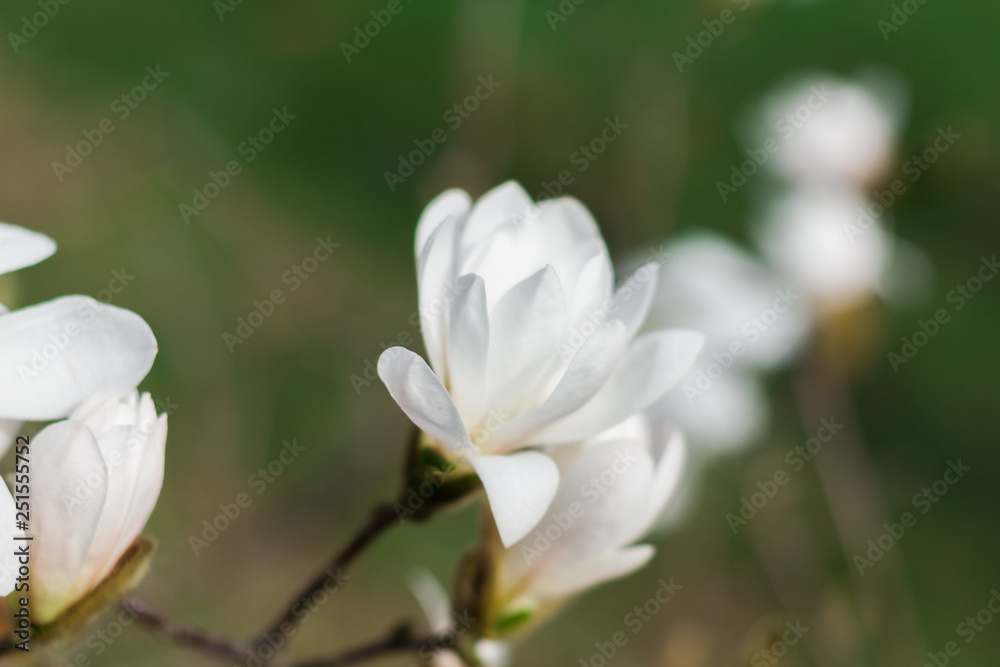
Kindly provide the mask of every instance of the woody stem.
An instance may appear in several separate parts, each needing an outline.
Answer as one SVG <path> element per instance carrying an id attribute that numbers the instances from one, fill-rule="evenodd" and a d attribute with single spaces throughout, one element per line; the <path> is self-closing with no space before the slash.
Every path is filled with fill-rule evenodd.
<path id="1" fill-rule="evenodd" d="M 344 548 L 306 585 L 287 603 L 280 614 L 267 626 L 257 634 L 251 644 L 255 651 L 269 641 L 268 637 L 287 635 L 299 622 L 301 615 L 297 613 L 320 593 L 341 577 L 341 571 L 349 565 L 368 546 L 395 524 L 399 522 L 393 503 L 384 503 L 377 505 L 367 521 Z"/>

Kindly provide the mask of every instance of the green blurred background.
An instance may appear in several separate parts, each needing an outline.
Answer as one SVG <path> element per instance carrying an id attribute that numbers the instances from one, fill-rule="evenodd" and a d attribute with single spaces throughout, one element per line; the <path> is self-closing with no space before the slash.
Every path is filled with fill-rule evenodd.
<path id="1" fill-rule="evenodd" d="M 911 92 L 898 163 L 931 143 L 939 127 L 952 126 L 963 138 L 893 209 L 896 230 L 929 252 L 937 272 L 935 294 L 911 313 L 880 311 L 874 351 L 851 380 L 866 446 L 893 518 L 909 508 L 912 493 L 941 476 L 948 460 L 960 457 L 973 470 L 898 545 L 891 610 L 861 602 L 874 578 L 857 579 L 836 542 L 816 473 L 807 467 L 773 512 L 765 546 L 758 533 L 732 534 L 723 516 L 807 434 L 796 414 L 792 375 L 775 378 L 776 426 L 763 446 L 714 464 L 687 523 L 654 540 L 660 547 L 654 563 L 629 579 L 591 592 L 517 648 L 514 665 L 578 665 L 623 626 L 623 617 L 671 576 L 683 592 L 615 657 L 611 664 L 685 667 L 747 665 L 773 626 L 805 616 L 780 590 L 805 591 L 819 624 L 811 652 L 798 647 L 781 660 L 786 665 L 919 664 L 924 651 L 941 651 L 960 621 L 981 609 L 1000 580 L 997 527 L 1000 284 L 989 284 L 915 360 L 894 375 L 883 357 L 997 248 L 1000 6 L 993 2 L 929 0 L 886 42 L 876 24 L 892 14 L 891 2 L 860 0 L 798 3 L 756 0 L 681 74 L 670 56 L 733 2 L 584 2 L 553 29 L 546 11 L 559 11 L 558 1 L 401 0 L 403 11 L 348 62 L 340 46 L 388 2 L 243 2 L 223 12 L 209 0 L 71 2 L 25 42 L 0 46 L 0 219 L 45 232 L 59 241 L 58 255 L 0 285 L 8 303 L 22 306 L 66 293 L 101 294 L 119 271 L 134 276 L 112 302 L 139 312 L 157 333 L 161 353 L 143 388 L 171 407 L 166 484 L 147 532 L 160 541 L 160 553 L 140 595 L 173 616 L 239 637 L 256 628 L 349 536 L 373 504 L 394 492 L 410 425 L 379 382 L 351 382 L 402 334 L 420 338 L 410 321 L 416 302 L 411 234 L 422 206 L 444 187 L 461 186 L 476 195 L 512 177 L 534 194 L 570 165 L 570 155 L 619 115 L 630 129 L 566 189 L 593 210 L 615 255 L 659 241 L 680 229 L 704 225 L 740 238 L 755 204 L 753 186 L 722 203 L 715 185 L 741 157 L 733 122 L 750 102 L 791 75 L 819 70 L 848 75 L 875 64 L 900 74 Z M 476 538 L 476 511 L 472 507 L 427 525 L 396 530 L 361 560 L 347 585 L 294 637 L 294 655 L 323 655 L 382 633 L 399 618 L 421 618 L 406 582 L 418 564 L 447 581 L 460 552 Z M 100 655 L 85 643 L 65 650 L 63 665 L 84 654 L 95 665 L 217 665 L 132 627 Z M 250 485 L 247 477 L 276 458 L 290 438 L 306 449 L 211 545 L 196 556 L 187 539 Z M 222 337 L 277 287 L 289 298 L 232 354 Z M 392 192 L 384 174 L 440 126 L 448 140 Z M 205 209 L 187 222 L 178 209 L 234 158 L 244 167 Z M 52 165 L 108 116 L 116 127 L 72 172 L 57 178 Z M 819 584 L 791 568 L 776 585 L 765 554 L 813 553 L 825 572 Z M 953 664 L 995 666 L 1000 649 L 1000 622 L 963 647 Z M 441 116 L 491 74 L 501 87 L 455 130 Z M 341 245 L 295 292 L 281 276 L 312 253 L 318 236 Z M 267 125 L 276 107 L 296 116 L 251 163 L 239 151 L 241 142 Z M 148 65 L 170 74 L 122 120 L 113 101 L 141 83 Z M 912 662 L 887 662 L 882 646 L 898 641 L 897 614 L 912 615 Z M 0 9 L 4 33 L 20 33 L 37 2 L 9 0 Z M 781 527 L 795 524 L 812 538 L 805 543 Z M 408 665 L 409 655 L 374 664 Z"/>

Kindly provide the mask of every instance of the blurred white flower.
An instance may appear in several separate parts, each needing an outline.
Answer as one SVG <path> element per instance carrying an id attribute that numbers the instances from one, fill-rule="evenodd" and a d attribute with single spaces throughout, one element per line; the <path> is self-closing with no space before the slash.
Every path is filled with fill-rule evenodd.
<path id="1" fill-rule="evenodd" d="M 641 414 L 586 442 L 557 450 L 554 455 L 561 469 L 561 483 L 547 516 L 530 535 L 499 553 L 494 587 L 488 596 L 494 615 L 493 626 L 498 635 L 523 629 L 525 623 L 541 621 L 575 595 L 600 584 L 627 575 L 647 563 L 655 551 L 650 545 L 632 546 L 654 525 L 677 489 L 686 465 L 686 444 L 678 431 L 654 430 Z"/>
<path id="2" fill-rule="evenodd" d="M 771 166 L 780 177 L 795 182 L 837 183 L 862 187 L 877 182 L 890 166 L 902 114 L 903 98 L 899 83 L 888 75 L 871 76 L 871 82 L 845 80 L 829 75 L 807 77 L 781 87 L 766 97 L 752 115 L 750 134 L 755 145 L 762 145 L 769 138 L 775 138 L 780 146 L 773 156 Z"/>
<path id="3" fill-rule="evenodd" d="M 704 360 L 709 360 L 713 352 L 728 350 L 734 342 L 744 342 L 745 352 L 737 357 L 737 366 L 768 370 L 779 367 L 795 357 L 809 326 L 809 313 L 798 305 L 796 292 L 788 295 L 790 285 L 764 263 L 732 241 L 717 233 L 702 231 L 668 244 L 663 250 L 668 258 L 660 269 L 659 284 L 647 321 L 646 327 L 690 327 L 706 334 Z M 775 301 L 794 301 L 777 319 L 764 323 L 766 330 L 752 322 L 774 306 Z"/>
<path id="4" fill-rule="evenodd" d="M 31 450 L 33 478 L 30 496 L 32 512 L 29 535 L 33 537 L 31 595 L 33 621 L 40 626 L 49 623 L 96 588 L 111 572 L 139 536 L 155 506 L 163 483 L 167 415 L 157 415 L 151 396 L 134 391 L 124 398 L 96 397 L 86 402 L 67 419 L 47 426 L 32 441 Z"/>
<path id="5" fill-rule="evenodd" d="M 759 374 L 774 370 L 796 357 L 811 325 L 808 305 L 799 301 L 800 296 L 760 261 L 723 236 L 705 231 L 671 243 L 663 249 L 668 258 L 661 269 L 659 286 L 646 326 L 685 326 L 705 332 L 707 338 L 704 353 L 675 389 L 649 408 L 652 414 L 669 419 L 686 435 L 695 458 L 746 447 L 760 437 L 769 420 L 770 407 Z"/>
<path id="6" fill-rule="evenodd" d="M 739 451 L 755 443 L 763 436 L 770 421 L 771 409 L 768 396 L 762 380 L 757 374 L 741 370 L 732 370 L 721 375 L 704 393 L 692 399 L 686 398 L 680 391 L 673 391 L 651 407 L 650 411 L 668 417 L 684 432 L 691 445 L 694 455 L 700 457 Z M 683 382 L 694 382 L 694 376 L 687 376 Z"/>
<path id="7" fill-rule="evenodd" d="M 776 198 L 756 231 L 759 246 L 764 254 L 795 288 L 801 290 L 821 309 L 845 306 L 871 296 L 880 290 L 891 264 L 892 242 L 878 218 L 871 218 L 867 199 L 850 188 L 813 186 L 797 189 Z M 862 228 L 857 226 L 863 215 L 867 217 Z"/>
<path id="8" fill-rule="evenodd" d="M 585 440 L 646 408 L 679 379 L 698 355 L 704 336 L 691 330 L 657 331 L 634 337 L 644 320 L 656 287 L 656 265 L 646 265 L 638 273 L 646 278 L 627 281 L 616 293 L 609 255 L 594 219 L 577 200 L 569 198 L 533 203 L 521 187 L 513 182 L 494 188 L 473 205 L 465 191 L 449 190 L 430 203 L 421 217 L 416 235 L 420 322 L 430 364 L 406 348 L 387 349 L 379 361 L 379 375 L 402 410 L 451 457 L 467 457 L 484 485 L 503 543 L 512 544 L 527 534 L 543 515 L 558 488 L 559 472 L 549 456 L 522 448 Z"/>

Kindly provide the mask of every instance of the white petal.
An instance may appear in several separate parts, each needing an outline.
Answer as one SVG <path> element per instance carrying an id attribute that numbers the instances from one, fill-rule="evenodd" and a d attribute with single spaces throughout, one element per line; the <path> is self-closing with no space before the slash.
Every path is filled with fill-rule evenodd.
<path id="1" fill-rule="evenodd" d="M 421 357 L 404 347 L 392 347 L 383 352 L 378 363 L 379 376 L 396 402 L 417 426 L 452 452 L 468 454 L 475 451 L 461 417 L 450 396 L 438 377 L 434 374 Z"/>
<path id="2" fill-rule="evenodd" d="M 108 469 L 106 501 L 97 526 L 94 531 L 88 557 L 81 570 L 71 594 L 74 599 L 80 597 L 97 585 L 116 563 L 121 554 L 115 554 L 115 546 L 122 530 L 132 501 L 142 450 L 132 438 L 130 426 L 119 426 L 99 438 L 98 445 Z"/>
<path id="3" fill-rule="evenodd" d="M 104 555 L 103 559 L 94 559 L 91 570 L 85 569 L 81 577 L 92 576 L 91 587 L 108 576 L 121 557 L 140 534 L 155 506 L 162 488 L 167 424 L 165 415 L 151 424 L 140 422 L 133 426 L 117 426 L 99 439 L 99 445 L 111 472 L 108 487 L 106 507 L 94 537 L 92 554 Z"/>
<path id="4" fill-rule="evenodd" d="M 535 437 L 550 443 L 568 442 L 585 439 L 606 429 L 647 407 L 659 398 L 685 374 L 697 357 L 704 343 L 704 335 L 690 330 L 675 329 L 647 334 L 635 340 L 612 375 L 591 400 L 574 414 L 546 429 Z"/>
<path id="5" fill-rule="evenodd" d="M 627 541 L 631 542 L 641 539 L 660 518 L 669 502 L 675 494 L 688 467 L 688 449 L 682 433 L 676 428 L 670 435 L 657 465 L 646 504 L 644 518 L 639 521 L 634 533 Z"/>
<path id="6" fill-rule="evenodd" d="M 467 192 L 460 189 L 450 189 L 443 192 L 432 200 L 425 208 L 418 222 L 415 239 L 415 245 L 416 257 L 420 257 L 428 241 L 436 229 L 448 218 L 461 218 L 468 212 L 471 205 L 471 200 Z"/>
<path id="7" fill-rule="evenodd" d="M 0 596 L 5 596 L 13 591 L 17 582 L 19 567 L 20 563 L 15 555 L 15 549 L 22 545 L 29 545 L 28 542 L 15 541 L 15 538 L 23 537 L 23 531 L 16 528 L 17 519 L 15 502 L 7 486 L 0 480 L 0 540 L 6 548 L 0 549 Z"/>
<path id="8" fill-rule="evenodd" d="M 49 622 L 74 600 L 71 594 L 86 563 L 107 496 L 109 470 L 96 440 L 84 423 L 64 420 L 46 427 L 33 440 L 30 448 L 34 482 L 31 486 L 32 519 L 29 534 L 35 539 L 32 543 L 32 589 L 33 615 L 36 622 L 42 624 Z"/>
<path id="9" fill-rule="evenodd" d="M 604 319 L 609 316 L 606 308 L 606 304 L 611 296 L 614 278 L 612 264 L 605 250 L 601 249 L 586 262 L 576 278 L 569 293 L 569 322 L 574 323 L 583 322 L 587 317 L 591 322 L 597 317 Z"/>
<path id="10" fill-rule="evenodd" d="M 431 630 L 436 633 L 444 633 L 450 629 L 452 622 L 452 606 L 448 594 L 437 579 L 430 571 L 420 568 L 409 579 L 409 587 L 424 613 Z"/>
<path id="11" fill-rule="evenodd" d="M 154 432 L 147 435 L 133 485 L 134 491 L 125 520 L 114 549 L 117 556 L 111 564 L 111 568 L 142 532 L 157 503 L 163 485 L 165 461 L 165 447 L 167 436 L 167 415 L 162 415 L 157 419 Z M 104 577 L 111 571 L 105 570 Z"/>
<path id="12" fill-rule="evenodd" d="M 640 545 L 604 553 L 577 564 L 571 568 L 554 572 L 547 576 L 539 579 L 534 592 L 541 597 L 548 599 L 558 599 L 574 595 L 603 583 L 626 576 L 642 567 L 651 559 L 655 552 L 654 548 L 648 545 Z"/>
<path id="13" fill-rule="evenodd" d="M 541 236 L 540 241 L 546 249 L 568 248 L 596 241 L 604 243 L 597 224 L 592 215 L 580 201 L 571 197 L 562 197 L 557 199 L 547 200 L 539 203 L 539 212 L 537 226 Z"/>
<path id="14" fill-rule="evenodd" d="M 469 459 L 483 484 L 498 531 L 504 546 L 510 546 L 528 534 L 543 517 L 557 491 L 559 484 L 559 470 L 549 457 L 537 452 L 520 452 L 505 456 L 475 456 Z"/>
<path id="15" fill-rule="evenodd" d="M 628 329 L 629 337 L 633 337 L 640 328 L 645 320 L 652 304 L 656 291 L 659 269 L 659 264 L 655 262 L 649 262 L 635 271 L 617 290 L 614 296 L 615 309 L 614 316 L 625 324 Z"/>
<path id="16" fill-rule="evenodd" d="M 462 248 L 467 249 L 477 245 L 506 223 L 528 217 L 535 206 L 530 197 L 516 181 L 509 181 L 490 190 L 477 200 L 470 211 L 462 239 Z"/>
<path id="17" fill-rule="evenodd" d="M 5 223 L 0 223 L 0 274 L 31 266 L 51 256 L 56 250 L 56 245 L 54 241 L 43 234 Z"/>
<path id="18" fill-rule="evenodd" d="M 474 426 L 481 417 L 485 400 L 487 359 L 490 345 L 490 319 L 487 310 L 485 284 L 481 277 L 474 275 L 465 275 L 456 280 L 456 296 L 451 305 L 447 351 L 450 393 L 455 404 L 468 426 Z"/>
<path id="19" fill-rule="evenodd" d="M 151 368 L 157 349 L 156 339 L 146 322 L 133 312 L 101 303 L 89 297 L 69 296 L 0 316 L 0 417 L 33 420 L 50 420 L 66 416 L 87 397 L 98 392 L 124 393 L 138 385 Z"/>
<path id="20" fill-rule="evenodd" d="M 453 297 L 456 257 L 456 246 L 460 220 L 453 217 L 446 220 L 436 228 L 424 246 L 422 254 L 418 259 L 418 298 L 421 329 L 430 364 L 441 377 L 447 377 L 447 371 L 445 351 L 447 340 L 448 305 Z"/>
<path id="21" fill-rule="evenodd" d="M 581 562 L 631 543 L 646 516 L 654 481 L 654 464 L 648 450 L 648 429 L 644 429 L 639 439 L 612 440 L 598 444 L 585 443 L 568 461 L 560 459 L 560 489 L 550 507 L 550 516 L 539 524 L 534 532 L 526 537 L 523 544 L 538 550 L 533 552 L 514 547 L 508 555 L 509 579 L 518 580 L 526 571 L 541 571 L 543 578 L 574 567 Z M 540 533 L 550 541 L 544 550 L 536 547 Z M 560 517 L 575 517 L 568 523 Z"/>
<path id="22" fill-rule="evenodd" d="M 490 325 L 490 344 L 488 384 L 492 392 L 498 391 L 544 355 L 553 353 L 557 344 L 566 331 L 566 307 L 565 296 L 557 274 L 550 265 L 519 283 L 502 297 L 491 312 Z"/>
<path id="23" fill-rule="evenodd" d="M 20 421 L 14 420 L 0 419 L 0 460 L 4 457 L 17 436 L 23 423 Z"/>
<path id="24" fill-rule="evenodd" d="M 535 411 L 509 420 L 498 429 L 491 440 L 493 448 L 509 447 L 559 419 L 577 410 L 595 396 L 611 375 L 625 351 L 627 344 L 627 333 L 625 325 L 615 319 L 599 327 L 583 344 L 573 357 L 566 371 L 548 399 Z"/>

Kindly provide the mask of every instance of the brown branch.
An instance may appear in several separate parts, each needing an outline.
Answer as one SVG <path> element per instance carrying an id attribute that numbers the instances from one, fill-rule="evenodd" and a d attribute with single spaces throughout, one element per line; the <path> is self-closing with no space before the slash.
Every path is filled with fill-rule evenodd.
<path id="1" fill-rule="evenodd" d="M 250 647 L 201 629 L 183 625 L 168 618 L 155 609 L 136 599 L 130 598 L 121 603 L 122 608 L 149 628 L 156 631 L 177 643 L 201 652 L 245 663 L 252 655 Z"/>
<path id="2" fill-rule="evenodd" d="M 393 503 L 383 503 L 376 507 L 367 521 L 344 548 L 305 586 L 287 603 L 283 610 L 272 623 L 255 635 L 251 645 L 254 652 L 268 642 L 268 637 L 278 634 L 284 636 L 287 632 L 288 626 L 295 627 L 302 618 L 296 613 L 300 608 L 340 576 L 340 571 L 346 567 L 368 546 L 395 524 L 400 523 Z"/>
<path id="3" fill-rule="evenodd" d="M 292 667 L 343 667 L 371 660 L 392 653 L 412 652 L 425 650 L 449 650 L 447 646 L 448 635 L 431 635 L 423 637 L 410 637 L 407 632 L 392 631 L 384 638 L 345 652 L 333 657 L 295 663 Z"/>

